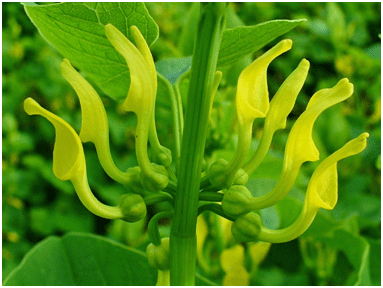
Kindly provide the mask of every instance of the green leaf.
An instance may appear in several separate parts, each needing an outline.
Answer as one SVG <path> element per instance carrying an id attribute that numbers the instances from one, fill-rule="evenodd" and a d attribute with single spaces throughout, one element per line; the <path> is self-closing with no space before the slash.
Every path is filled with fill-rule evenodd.
<path id="1" fill-rule="evenodd" d="M 161 60 L 157 62 L 156 62 L 155 66 L 157 71 L 163 75 L 172 85 L 175 83 L 179 76 L 180 76 L 190 68 L 191 66 L 192 57 L 190 55 L 189 57 L 179 58 L 173 58 Z"/>
<path id="2" fill-rule="evenodd" d="M 371 285 L 369 262 L 370 252 L 370 246 L 367 240 L 360 236 L 357 236 L 343 230 L 336 230 L 331 237 L 325 239 L 323 242 L 332 247 L 343 251 L 355 270 L 353 274 L 349 278 L 346 285 L 356 285 L 367 286 Z"/>
<path id="3" fill-rule="evenodd" d="M 128 92 L 130 80 L 128 67 L 125 60 L 113 47 L 106 38 L 104 31 L 104 25 L 110 23 L 115 26 L 127 36 L 129 26 L 136 25 L 139 29 L 150 46 L 158 37 L 158 27 L 149 14 L 144 4 L 135 2 L 117 3 L 108 2 L 102 3 L 78 2 L 74 3 L 66 2 L 66 3 L 32 6 L 25 6 L 26 12 L 43 37 L 50 43 L 65 57 L 88 76 L 108 94 L 115 99 L 125 98 Z"/>
<path id="4" fill-rule="evenodd" d="M 306 232 L 301 237 L 309 237 L 323 243 L 328 246 L 343 252 L 355 270 L 348 278 L 346 285 L 371 285 L 369 264 L 370 262 L 370 246 L 367 240 L 357 234 L 355 227 L 357 220 L 358 219 L 352 218 L 341 220 L 335 220 L 321 209 L 318 213 L 314 221 Z M 280 216 L 282 223 L 282 228 L 291 225 L 299 215 L 302 205 L 295 197 L 288 196 L 280 202 L 276 204 L 276 208 Z"/>
<path id="5" fill-rule="evenodd" d="M 260 49 L 268 43 L 291 30 L 306 20 L 304 18 L 299 20 L 275 20 L 266 22 L 253 26 L 244 26 L 225 30 L 223 34 L 219 53 L 218 66 L 224 66 L 233 64 L 245 56 Z"/>
<path id="6" fill-rule="evenodd" d="M 382 285 L 381 284 L 381 240 L 379 239 L 371 239 L 367 238 L 368 242 L 369 242 L 371 251 L 370 252 L 370 260 L 371 280 L 371 285 L 378 286 Z"/>
<path id="7" fill-rule="evenodd" d="M 83 286 L 95 286 L 106 285 L 111 286 L 116 285 L 120 286 L 125 285 L 141 285 L 150 286 L 155 285 L 157 276 L 157 271 L 150 267 L 144 253 L 132 248 L 126 247 L 118 243 L 111 240 L 89 234 L 77 233 L 70 233 L 61 238 L 54 236 L 49 237 L 38 244 L 26 255 L 20 265 L 8 276 L 2 285 L 33 286 L 70 286 L 74 285 Z"/>

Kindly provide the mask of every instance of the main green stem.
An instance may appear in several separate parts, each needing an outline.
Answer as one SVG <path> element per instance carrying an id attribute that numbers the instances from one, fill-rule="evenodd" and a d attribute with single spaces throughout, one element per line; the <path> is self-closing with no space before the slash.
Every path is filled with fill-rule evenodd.
<path id="1" fill-rule="evenodd" d="M 178 178 L 177 192 L 175 198 L 174 214 L 170 237 L 170 284 L 178 286 L 195 285 L 196 260 L 196 227 L 198 211 L 198 203 L 201 172 L 207 131 L 207 127 L 211 106 L 211 93 L 218 56 L 221 38 L 225 22 L 225 13 L 226 3 L 219 3 L 201 3 L 201 7 L 192 63 L 184 130 L 181 149 L 181 155 Z"/>

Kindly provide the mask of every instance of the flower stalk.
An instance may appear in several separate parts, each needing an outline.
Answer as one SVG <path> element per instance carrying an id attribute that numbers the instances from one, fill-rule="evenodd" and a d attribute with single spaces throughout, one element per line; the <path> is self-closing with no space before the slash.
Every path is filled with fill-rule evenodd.
<path id="1" fill-rule="evenodd" d="M 225 23 L 225 3 L 201 3 L 201 10 L 198 24 L 191 71 L 191 75 L 185 121 L 178 178 L 177 192 L 175 198 L 174 216 L 170 236 L 170 285 L 195 285 L 196 257 L 196 230 L 198 207 L 199 188 L 208 122 L 212 103 L 211 97 L 220 43 Z"/>

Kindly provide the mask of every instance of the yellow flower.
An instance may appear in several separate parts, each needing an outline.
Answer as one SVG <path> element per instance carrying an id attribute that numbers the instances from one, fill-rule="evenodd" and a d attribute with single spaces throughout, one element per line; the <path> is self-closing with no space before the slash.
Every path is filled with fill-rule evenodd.
<path id="1" fill-rule="evenodd" d="M 259 57 L 240 74 L 238 82 L 236 100 L 238 119 L 241 125 L 247 122 L 252 122 L 256 118 L 265 117 L 269 107 L 269 96 L 267 82 L 267 69 L 269 65 L 276 57 L 290 49 L 292 45 L 292 40 L 283 40 L 268 51 Z"/>
<path id="2" fill-rule="evenodd" d="M 127 215 L 133 211 L 122 206 L 118 206 L 112 207 L 101 203 L 93 194 L 89 187 L 86 174 L 86 163 L 83 148 L 79 137 L 69 124 L 59 117 L 41 107 L 36 101 L 31 98 L 27 98 L 24 103 L 24 108 L 28 115 L 40 115 L 44 117 L 54 125 L 56 134 L 55 144 L 53 154 L 53 171 L 55 176 L 62 181 L 69 180 L 71 181 L 81 201 L 86 208 L 94 214 L 101 217 L 109 219 L 127 219 L 132 215 Z M 146 214 L 146 205 L 142 206 L 144 203 L 142 197 L 134 194 L 133 205 L 135 217 L 137 216 L 137 211 L 143 218 Z M 144 214 L 142 210 L 145 206 Z M 128 196 L 123 195 L 125 199 Z M 138 206 L 140 211 L 136 210 Z M 129 197 L 131 201 L 133 197 Z"/>
<path id="3" fill-rule="evenodd" d="M 72 66 L 68 59 L 64 59 L 60 66 L 61 68 L 61 72 L 64 77 L 76 91 L 80 101 L 82 116 L 82 123 L 81 130 L 79 135 L 82 142 L 90 142 L 94 143 L 101 165 L 109 176 L 116 181 L 125 184 L 129 182 L 131 178 L 129 174 L 121 172 L 115 165 L 110 152 L 109 139 L 109 129 L 107 115 L 103 104 L 98 94 L 94 89 Z"/>
<path id="4" fill-rule="evenodd" d="M 105 25 L 105 33 L 107 38 L 115 48 L 125 59 L 129 67 L 131 80 L 128 94 L 124 104 L 125 110 L 133 112 L 137 115 L 136 142 L 136 150 L 137 160 L 142 171 L 142 183 L 146 190 L 151 191 L 157 191 L 165 188 L 168 184 L 168 176 L 165 168 L 157 165 L 151 165 L 148 157 L 147 146 L 148 138 L 150 138 L 151 146 L 153 150 L 154 154 L 163 154 L 169 156 L 163 158 L 165 167 L 171 164 L 170 151 L 159 144 L 156 132 L 154 118 L 154 110 L 157 88 L 157 76 L 152 56 L 145 40 L 138 28 L 134 26 L 130 27 L 130 32 L 136 43 L 137 47 L 126 38 L 117 28 L 110 24 Z"/>
<path id="5" fill-rule="evenodd" d="M 272 230 L 262 227 L 257 238 L 259 240 L 274 243 L 278 243 L 290 241 L 298 237 L 306 231 L 311 224 L 320 208 L 331 210 L 334 208 L 337 202 L 338 195 L 337 170 L 337 162 L 345 158 L 359 153 L 365 149 L 369 134 L 365 132 L 358 137 L 348 142 L 340 149 L 335 152 L 320 163 L 314 172 L 309 183 L 305 200 L 301 213 L 296 221 L 288 227 L 280 230 Z"/>
<path id="6" fill-rule="evenodd" d="M 210 181 L 216 188 L 227 188 L 231 186 L 237 178 L 242 178 L 240 181 L 247 181 L 247 177 L 243 178 L 243 171 L 236 174 L 242 166 L 246 158 L 250 146 L 252 131 L 252 127 L 253 121 L 257 118 L 264 118 L 269 108 L 269 95 L 267 85 L 267 69 L 272 60 L 291 48 L 292 44 L 292 40 L 283 40 L 257 59 L 245 69 L 241 73 L 238 80 L 236 99 L 236 103 L 238 120 L 238 145 L 234 156 L 230 162 L 226 164 L 221 160 L 211 167 L 214 172 L 210 172 Z"/>
<path id="7" fill-rule="evenodd" d="M 275 188 L 267 194 L 261 197 L 253 199 L 252 209 L 258 209 L 265 208 L 274 205 L 285 197 L 292 187 L 298 174 L 300 168 L 303 163 L 307 161 L 315 161 L 319 160 L 319 152 L 312 138 L 312 131 L 314 123 L 318 116 L 326 109 L 350 97 L 353 92 L 353 86 L 347 79 L 343 79 L 331 89 L 323 89 L 314 94 L 310 100 L 306 109 L 294 124 L 288 138 L 285 150 L 285 154 L 282 173 Z"/>
<path id="8" fill-rule="evenodd" d="M 307 76 L 310 64 L 306 59 L 303 59 L 299 65 L 283 83 L 280 87 L 270 103 L 270 108 L 266 116 L 263 134 L 259 145 L 253 157 L 243 167 L 244 171 L 249 174 L 250 174 L 257 168 L 264 158 L 268 151 L 274 134 L 276 130 L 283 129 L 286 127 L 286 121 L 287 117 L 292 110 L 298 95 L 303 86 Z"/>

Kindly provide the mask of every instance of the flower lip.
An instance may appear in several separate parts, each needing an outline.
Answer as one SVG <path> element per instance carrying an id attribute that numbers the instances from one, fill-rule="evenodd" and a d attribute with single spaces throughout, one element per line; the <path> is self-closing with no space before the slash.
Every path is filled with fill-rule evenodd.
<path id="1" fill-rule="evenodd" d="M 310 110 L 313 106 L 328 102 L 333 104 L 328 104 L 326 105 L 331 106 L 343 101 L 351 96 L 354 92 L 354 88 L 353 84 L 349 82 L 348 78 L 343 78 L 332 88 L 323 89 L 315 93 L 310 100 L 307 106 L 306 110 Z"/>
<path id="2" fill-rule="evenodd" d="M 44 117 L 54 125 L 56 132 L 55 144 L 53 154 L 53 171 L 55 176 L 62 181 L 69 180 L 80 174 L 85 172 L 85 159 L 84 154 L 79 136 L 77 134 L 69 124 L 59 117 L 40 106 L 33 98 L 27 98 L 24 102 L 24 109 L 28 115 L 40 115 Z"/>
<path id="3" fill-rule="evenodd" d="M 358 137 L 348 142 L 341 148 L 332 154 L 321 163 L 314 172 L 310 181 L 308 189 L 308 198 L 311 205 L 329 210 L 332 210 L 335 206 L 337 202 L 338 196 L 337 171 L 337 162 L 347 157 L 355 155 L 359 153 L 365 149 L 367 144 L 368 133 L 364 132 Z"/>
<path id="4" fill-rule="evenodd" d="M 248 121 L 252 121 L 256 118 L 264 118 L 269 108 L 269 97 L 267 85 L 267 69 L 272 60 L 273 60 L 278 56 L 292 48 L 292 41 L 288 39 L 281 41 L 261 56 L 257 58 L 254 62 L 244 69 L 240 75 L 238 80 L 236 100 L 237 106 L 237 111 L 240 122 Z"/>

